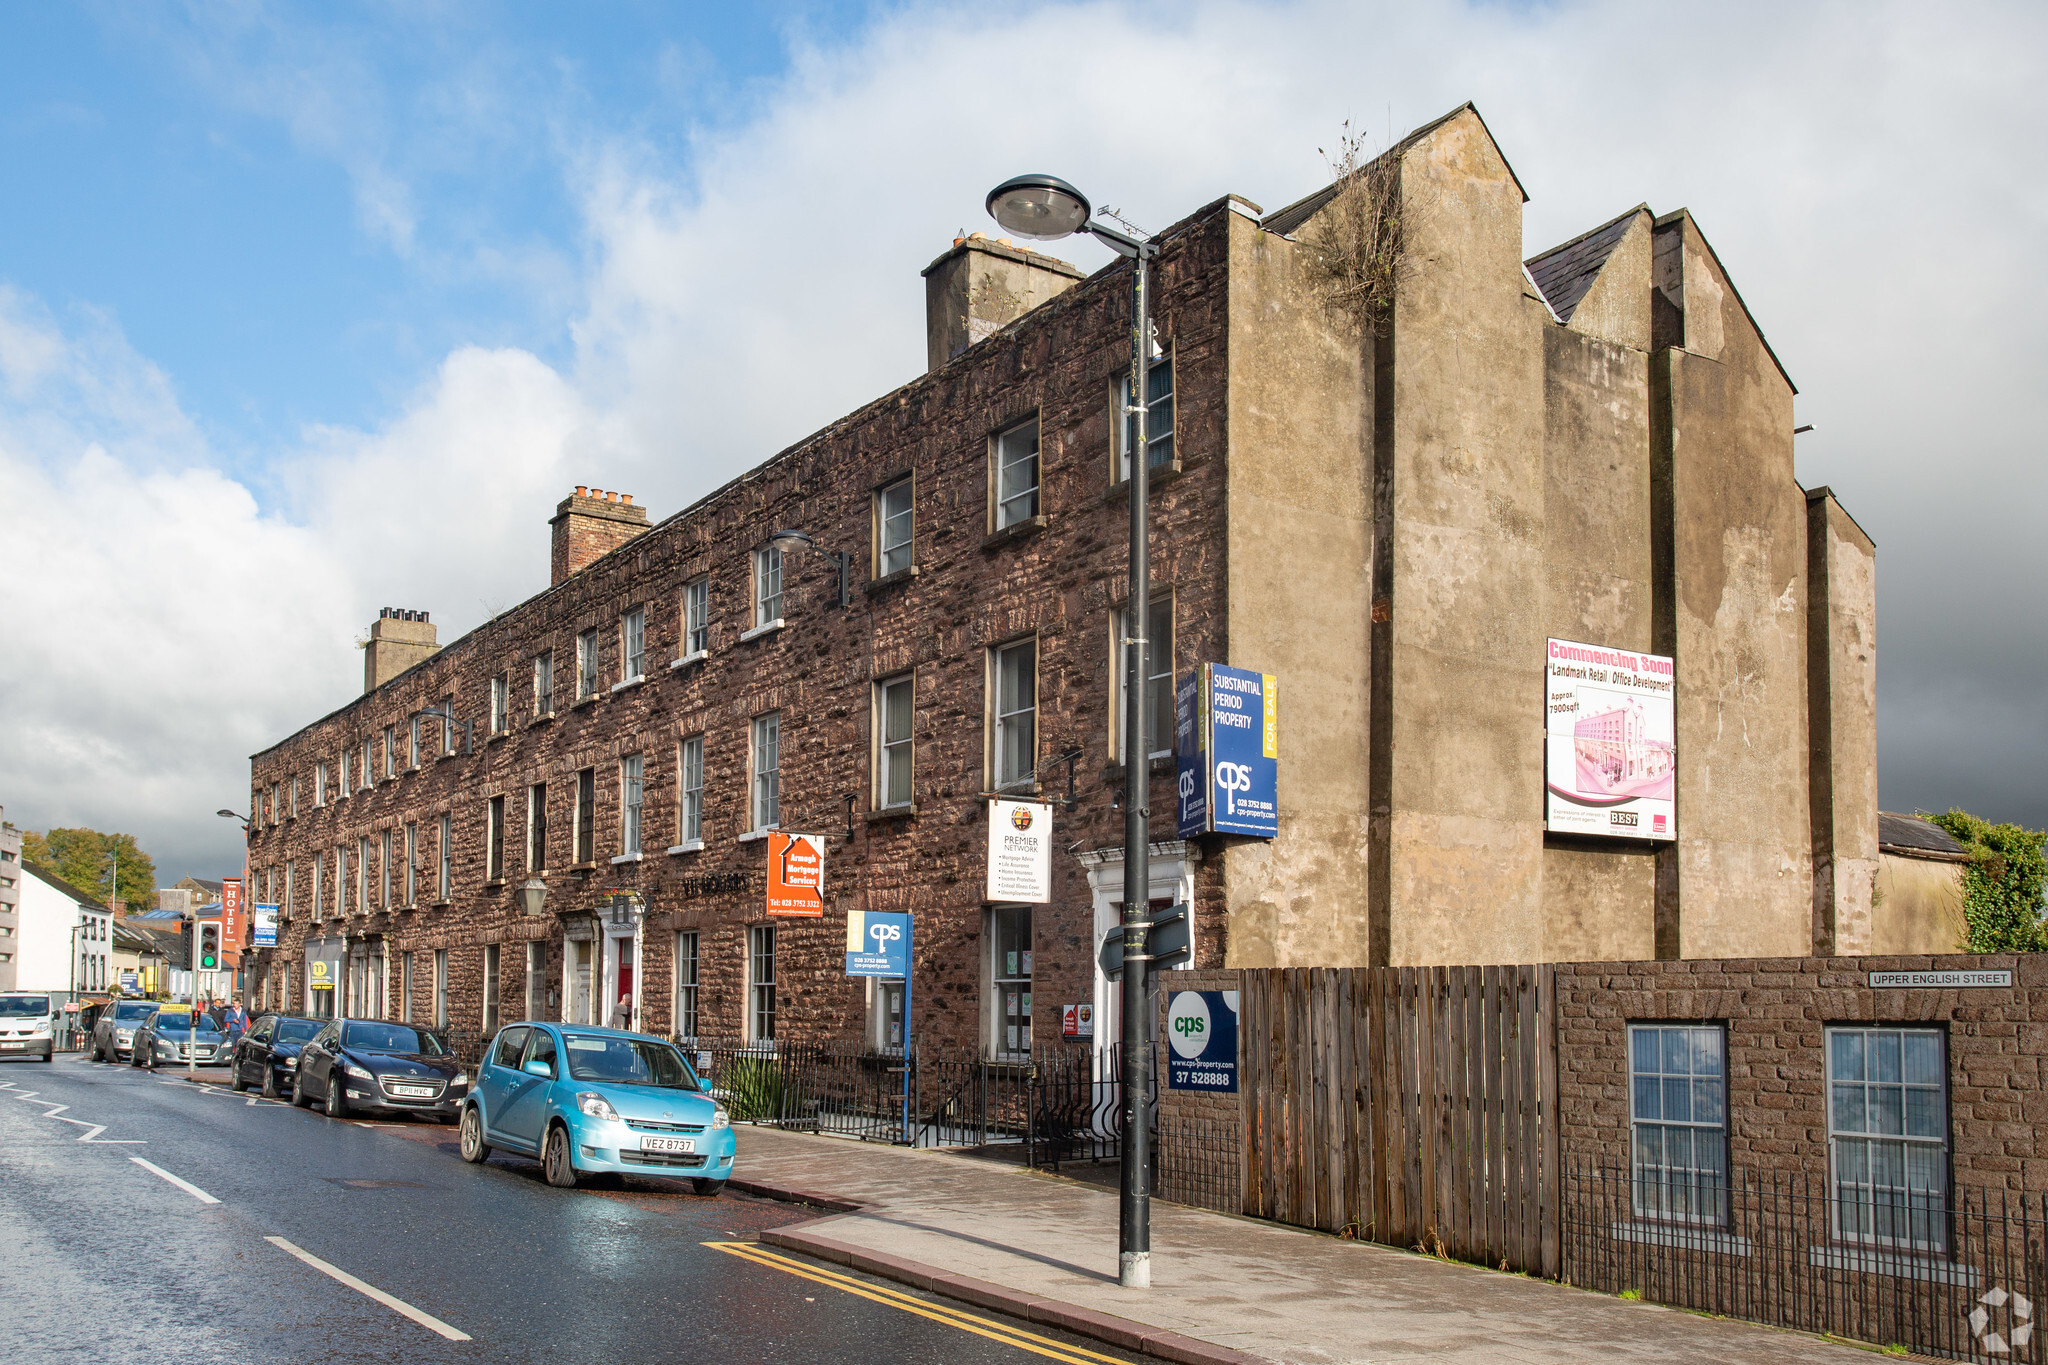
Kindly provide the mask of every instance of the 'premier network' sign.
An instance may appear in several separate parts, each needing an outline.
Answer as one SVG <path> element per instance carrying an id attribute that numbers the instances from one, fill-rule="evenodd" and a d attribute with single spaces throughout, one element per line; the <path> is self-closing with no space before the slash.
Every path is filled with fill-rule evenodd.
<path id="1" fill-rule="evenodd" d="M 1179 837 L 1216 832 L 1271 838 L 1277 836 L 1277 681 L 1276 676 L 1219 664 L 1206 664 L 1181 679 L 1176 689 L 1177 808 Z"/>

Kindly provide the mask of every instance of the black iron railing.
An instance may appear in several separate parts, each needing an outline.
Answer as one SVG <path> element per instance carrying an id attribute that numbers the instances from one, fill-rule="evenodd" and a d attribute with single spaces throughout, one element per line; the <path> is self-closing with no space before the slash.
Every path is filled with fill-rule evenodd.
<path id="1" fill-rule="evenodd" d="M 2030 1361 L 2042 1359 L 2036 1334 L 2045 1299 L 2043 1195 L 2003 1190 L 1960 1189 L 1935 1199 L 1923 1194 L 1836 1188 L 1825 1171 L 1731 1172 L 1713 1198 L 1670 1200 L 1626 1173 L 1581 1167 L 1563 1171 L 1561 1197 L 1562 1278 L 1575 1285 L 1690 1309 L 1952 1359 Z M 1698 1222 L 1645 1217 L 1645 1211 L 1675 1207 L 1709 1208 L 1718 1215 Z M 1877 1225 L 1894 1234 L 1878 1239 L 1864 1231 Z"/>

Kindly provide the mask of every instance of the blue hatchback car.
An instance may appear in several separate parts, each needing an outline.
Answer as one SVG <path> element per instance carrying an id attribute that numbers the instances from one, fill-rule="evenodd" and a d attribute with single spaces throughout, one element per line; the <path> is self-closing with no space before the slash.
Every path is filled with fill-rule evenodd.
<path id="1" fill-rule="evenodd" d="M 460 1151 L 465 1160 L 480 1164 L 496 1147 L 541 1159 L 549 1184 L 572 1188 L 580 1177 L 601 1173 L 679 1176 L 691 1179 L 698 1194 L 717 1194 L 731 1174 L 736 1144 L 726 1110 L 709 1095 L 681 1052 L 672 1044 L 651 1036 L 591 1026 L 532 1022 L 506 1025 L 495 1035 L 460 1115 Z"/>

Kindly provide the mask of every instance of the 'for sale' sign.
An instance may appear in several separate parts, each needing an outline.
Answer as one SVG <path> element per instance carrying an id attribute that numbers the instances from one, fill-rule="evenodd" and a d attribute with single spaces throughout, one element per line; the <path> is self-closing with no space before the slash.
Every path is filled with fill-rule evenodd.
<path id="1" fill-rule="evenodd" d="M 773 831 L 768 838 L 768 868 L 766 913 L 772 916 L 822 916 L 824 912 L 822 885 L 825 839 L 823 835 Z"/>
<path id="2" fill-rule="evenodd" d="M 1177 991 L 1170 998 L 1166 1022 L 1169 1043 L 1168 1088 L 1226 1093 L 1238 1092 L 1238 991 Z"/>

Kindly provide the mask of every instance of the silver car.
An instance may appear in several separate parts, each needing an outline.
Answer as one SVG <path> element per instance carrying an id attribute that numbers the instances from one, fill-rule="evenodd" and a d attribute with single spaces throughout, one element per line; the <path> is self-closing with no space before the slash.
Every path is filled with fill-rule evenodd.
<path id="1" fill-rule="evenodd" d="M 232 1049 L 228 1039 L 221 1033 L 207 1015 L 183 1009 L 160 1008 L 146 1021 L 133 1037 L 132 1065 L 153 1069 L 160 1064 L 183 1064 L 187 1062 L 209 1066 L 224 1064 Z"/>
<path id="2" fill-rule="evenodd" d="M 120 1001 L 102 1011 L 95 1024 L 92 1036 L 91 1056 L 94 1061 L 110 1062 L 130 1058 L 135 1033 L 158 1011 L 159 1003 L 152 1001 Z"/>

